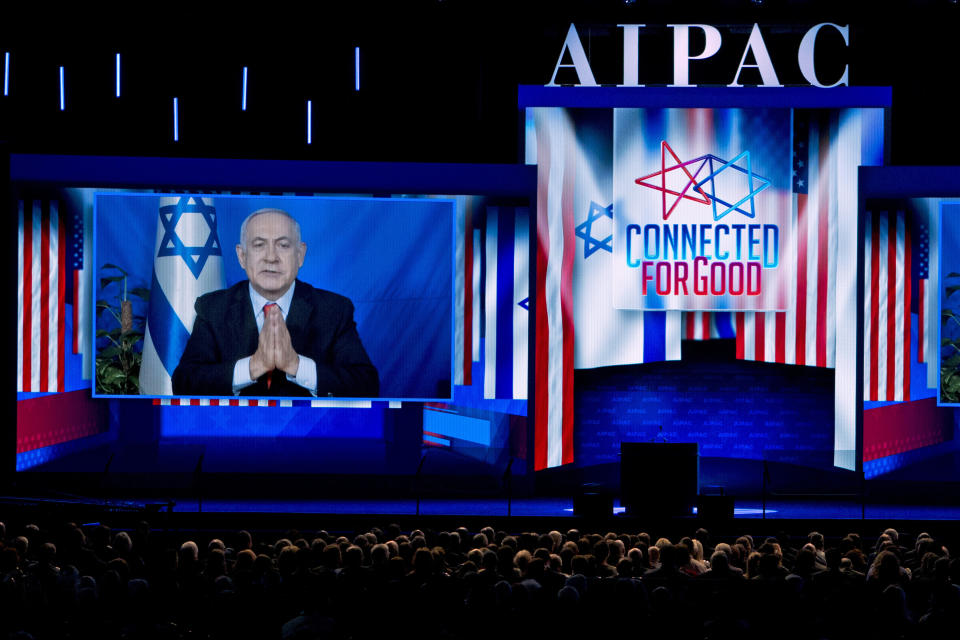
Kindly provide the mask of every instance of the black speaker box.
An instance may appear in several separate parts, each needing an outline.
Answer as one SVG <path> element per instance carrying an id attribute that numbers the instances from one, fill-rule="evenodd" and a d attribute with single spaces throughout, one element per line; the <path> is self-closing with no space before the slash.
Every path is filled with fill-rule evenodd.
<path id="1" fill-rule="evenodd" d="M 734 516 L 734 501 L 733 497 L 727 496 L 699 496 L 697 503 L 697 515 L 701 520 L 718 521 L 732 519 Z"/>
<path id="2" fill-rule="evenodd" d="M 574 496 L 573 503 L 574 515 L 578 517 L 590 518 L 591 519 L 610 518 L 613 514 L 613 496 L 606 494 L 588 492 Z"/>
<path id="3" fill-rule="evenodd" d="M 623 442 L 621 446 L 620 470 L 621 474 L 621 501 L 628 515 L 657 518 L 661 517 L 690 516 L 696 504 L 699 486 L 699 460 L 697 443 L 633 443 Z"/>

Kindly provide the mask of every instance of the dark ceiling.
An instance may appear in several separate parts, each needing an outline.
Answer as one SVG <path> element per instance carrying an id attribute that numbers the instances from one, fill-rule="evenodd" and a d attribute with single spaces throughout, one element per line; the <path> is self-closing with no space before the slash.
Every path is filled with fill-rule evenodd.
<path id="1" fill-rule="evenodd" d="M 309 11 L 275 4 L 247 13 L 164 4 L 152 10 L 36 11 L 30 20 L 0 20 L 0 55 L 9 51 L 9 95 L 0 97 L 0 135 L 14 152 L 460 162 L 517 162 L 522 156 L 516 85 L 548 82 L 570 23 L 575 21 L 599 83 L 620 83 L 623 23 L 644 24 L 639 51 L 643 81 L 650 85 L 670 83 L 672 70 L 672 33 L 667 23 L 705 23 L 719 26 L 725 36 L 720 54 L 691 66 L 693 82 L 720 85 L 731 82 L 753 23 L 759 23 L 782 84 L 802 83 L 795 48 L 808 27 L 824 21 L 850 25 L 850 46 L 826 36 L 816 63 L 824 75 L 836 75 L 848 63 L 851 85 L 892 85 L 891 158 L 894 164 L 953 164 L 960 139 L 956 99 L 950 97 L 958 75 L 956 44 L 960 15 L 956 1 L 902 2 L 892 11 L 877 3 L 763 1 L 677 2 L 490 2 L 436 1 L 353 4 L 346 10 L 330 11 L 325 4 Z M 306 144 L 306 101 L 313 105 L 312 144 Z M 241 111 L 242 67 L 248 67 L 247 111 Z M 121 53 L 121 98 L 115 96 L 115 55 Z M 354 88 L 354 47 L 360 47 L 360 91 Z M 178 98 L 179 141 L 173 141 L 173 97 Z M 65 110 L 60 111 L 59 67 L 64 66 Z M 743 82 L 760 82 L 745 71 Z"/>

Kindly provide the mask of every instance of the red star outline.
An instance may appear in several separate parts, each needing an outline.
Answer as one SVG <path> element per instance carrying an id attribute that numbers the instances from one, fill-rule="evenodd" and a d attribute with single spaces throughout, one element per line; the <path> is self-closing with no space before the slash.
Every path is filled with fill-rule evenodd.
<path id="1" fill-rule="evenodd" d="M 687 199 L 698 203 L 710 205 L 711 201 L 709 196 L 700 188 L 696 186 L 696 178 L 688 170 L 686 165 L 696 162 L 702 158 L 695 159 L 686 162 L 682 162 L 666 141 L 661 141 L 661 170 L 639 178 L 635 180 L 636 184 L 654 189 L 662 192 L 663 221 L 667 219 L 682 199 Z M 666 188 L 666 173 L 678 169 L 682 170 L 688 178 L 688 182 L 680 193 Z M 668 193 L 672 195 L 678 196 L 668 211 L 666 203 L 666 197 Z M 666 154 L 667 150 L 677 164 L 668 168 L 666 164 Z M 661 179 L 659 185 L 647 183 L 643 181 L 659 175 Z M 686 194 L 692 184 L 695 191 L 701 195 L 702 199 Z M 698 174 L 707 161 L 703 160 L 696 173 Z"/>

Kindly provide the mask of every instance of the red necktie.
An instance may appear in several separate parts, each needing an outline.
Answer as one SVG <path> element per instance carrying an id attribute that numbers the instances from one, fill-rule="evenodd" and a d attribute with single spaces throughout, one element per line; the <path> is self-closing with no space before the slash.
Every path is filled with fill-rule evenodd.
<path id="1" fill-rule="evenodd" d="M 264 323 L 266 322 L 266 318 L 268 310 L 272 307 L 278 306 L 273 302 L 269 302 L 263 306 L 264 318 Z M 267 389 L 269 390 L 271 386 L 273 374 L 274 372 L 271 370 L 267 375 Z"/>

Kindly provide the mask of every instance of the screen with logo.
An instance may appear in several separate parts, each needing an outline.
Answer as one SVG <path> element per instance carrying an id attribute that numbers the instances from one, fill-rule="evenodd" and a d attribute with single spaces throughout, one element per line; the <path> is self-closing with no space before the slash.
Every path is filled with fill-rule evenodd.
<path id="1" fill-rule="evenodd" d="M 791 194 L 791 163 L 783 161 L 791 155 L 791 112 L 783 109 L 618 109 L 614 110 L 614 223 L 614 305 L 621 309 L 678 310 L 784 310 L 787 306 L 786 292 L 792 269 L 781 256 L 794 242 Z"/>
<path id="2" fill-rule="evenodd" d="M 831 108 L 831 93 L 808 93 L 802 109 L 774 90 L 744 98 L 734 90 L 654 90 L 647 106 L 641 92 L 619 100 L 611 92 L 580 96 L 577 107 L 551 106 L 549 91 L 532 87 L 526 94 L 526 161 L 538 167 L 538 310 L 546 322 L 538 325 L 534 388 L 541 389 L 534 408 L 537 432 L 543 434 L 537 465 L 616 463 L 621 441 L 699 442 L 702 479 L 723 478 L 720 460 L 770 461 L 828 469 L 854 469 L 858 407 L 856 337 L 858 222 L 857 167 L 884 162 L 883 108 Z"/>

